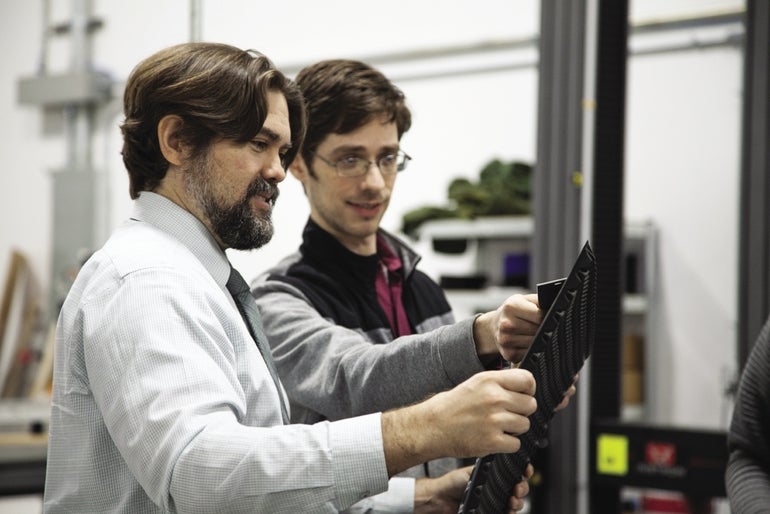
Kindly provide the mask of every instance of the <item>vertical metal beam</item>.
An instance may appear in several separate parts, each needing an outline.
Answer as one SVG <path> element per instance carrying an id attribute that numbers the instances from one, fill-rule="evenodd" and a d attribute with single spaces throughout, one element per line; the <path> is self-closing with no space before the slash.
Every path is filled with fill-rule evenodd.
<path id="1" fill-rule="evenodd" d="M 583 58 L 585 27 L 585 1 L 541 0 L 541 21 L 538 114 L 538 144 L 533 193 L 534 197 L 533 283 L 563 276 L 568 273 L 581 245 L 580 236 L 582 140 Z M 532 492 L 533 513 L 574 514 L 578 495 L 578 452 L 577 423 L 579 407 L 574 401 L 571 407 L 557 414 L 549 430 L 549 447 L 535 456 L 535 464 L 543 477 L 541 484 Z"/>
<path id="2" fill-rule="evenodd" d="M 538 143 L 534 190 L 535 206 L 535 229 L 533 253 L 533 281 L 547 280 L 566 273 L 579 249 L 580 187 L 575 178 L 581 169 L 583 72 L 584 0 L 569 2 L 554 0 L 543 0 L 541 4 L 541 21 L 538 120 Z"/>
<path id="3" fill-rule="evenodd" d="M 624 157 L 626 82 L 628 23 L 628 0 L 599 0 L 597 15 L 596 66 L 593 161 L 592 240 L 598 266 L 597 295 L 598 300 L 596 338 L 591 360 L 590 387 L 591 394 L 590 405 L 591 419 L 609 418 L 616 419 L 620 417 L 621 397 L 621 379 L 620 372 L 622 332 L 623 236 Z M 603 488 L 591 483 L 589 494 L 590 512 L 597 514 L 615 514 L 621 510 L 619 488 Z M 591 456 L 595 455 L 594 437 L 591 437 Z"/>
<path id="4" fill-rule="evenodd" d="M 203 0 L 190 0 L 190 42 L 196 42 L 203 40 L 202 30 L 203 28 Z"/>
<path id="5" fill-rule="evenodd" d="M 745 27 L 743 121 L 739 266 L 738 353 L 738 365 L 742 369 L 759 332 L 770 313 L 770 143 L 770 51 L 770 3 L 765 0 L 747 0 Z"/>
<path id="6" fill-rule="evenodd" d="M 93 106 L 86 104 L 71 104 L 65 110 L 68 148 L 67 167 L 76 170 L 86 170 L 91 168 L 91 140 L 93 129 Z M 69 34 L 71 39 L 70 72 L 74 74 L 83 73 L 90 71 L 92 55 L 92 49 L 89 26 L 92 7 L 92 0 L 73 0 Z"/>
<path id="7" fill-rule="evenodd" d="M 593 144 L 594 140 L 596 77 L 597 28 L 598 8 L 598 0 L 586 0 L 583 79 L 584 89 L 583 99 L 582 156 L 583 184 L 581 194 L 580 230 L 581 240 L 590 239 L 592 234 L 592 225 L 594 150 Z M 577 455 L 579 466 L 577 471 L 578 489 L 575 513 L 580 514 L 590 514 L 590 493 L 589 489 L 591 469 L 591 422 L 591 360 L 589 359 L 581 373 L 582 378 L 578 385 L 582 393 L 575 398 L 578 404 L 577 423 L 578 446 Z"/>
<path id="8" fill-rule="evenodd" d="M 67 148 L 67 161 L 63 168 L 52 171 L 53 198 L 51 282 L 50 289 L 50 318 L 56 319 L 61 303 L 82 260 L 95 246 L 98 220 L 97 207 L 97 196 L 100 177 L 94 172 L 92 160 L 92 141 L 96 106 L 93 101 L 70 102 L 64 106 L 65 132 Z M 69 33 L 71 46 L 70 71 L 74 76 L 92 73 L 92 0 L 72 0 Z M 45 33 L 50 27 L 44 27 Z"/>

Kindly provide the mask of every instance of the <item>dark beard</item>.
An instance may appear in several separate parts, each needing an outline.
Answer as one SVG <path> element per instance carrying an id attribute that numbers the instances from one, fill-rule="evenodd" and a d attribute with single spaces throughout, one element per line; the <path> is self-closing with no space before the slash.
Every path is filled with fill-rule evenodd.
<path id="1" fill-rule="evenodd" d="M 214 232 L 227 247 L 239 250 L 249 250 L 258 248 L 269 242 L 273 235 L 273 224 L 269 213 L 263 216 L 254 215 L 249 204 L 251 198 L 258 193 L 270 192 L 274 202 L 278 196 L 278 190 L 275 184 L 260 178 L 250 185 L 243 199 L 231 207 L 227 208 L 217 205 L 215 200 L 210 197 L 210 201 L 203 205 L 204 211 L 210 222 Z"/>
<path id="2" fill-rule="evenodd" d="M 212 190 L 208 164 L 205 160 L 201 163 L 196 163 L 188 172 L 187 181 L 190 193 L 194 196 L 211 226 L 211 230 L 222 242 L 226 247 L 241 250 L 249 250 L 258 248 L 269 242 L 273 235 L 273 226 L 269 212 L 262 216 L 254 214 L 249 203 L 251 198 L 260 193 L 268 193 L 273 198 L 273 204 L 278 197 L 279 191 L 275 183 L 259 178 L 251 183 L 243 198 L 235 204 L 229 207 L 222 205 L 215 196 Z"/>

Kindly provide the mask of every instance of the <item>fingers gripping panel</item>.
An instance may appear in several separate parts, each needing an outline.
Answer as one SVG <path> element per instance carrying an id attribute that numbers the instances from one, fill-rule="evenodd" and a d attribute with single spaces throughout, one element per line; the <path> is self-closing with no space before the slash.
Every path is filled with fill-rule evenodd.
<path id="1" fill-rule="evenodd" d="M 588 242 L 586 242 L 572 269 L 547 313 L 520 367 L 533 373 L 537 384 L 535 397 L 538 405 L 536 412 L 530 416 L 530 430 L 519 437 L 522 448 L 516 453 L 491 455 L 477 459 L 461 503 L 459 514 L 495 514 L 507 512 L 507 506 L 516 484 L 521 481 L 527 466 L 536 450 L 547 445 L 548 424 L 554 416 L 554 412 L 590 354 L 594 338 L 596 289 L 596 266 L 594 254 Z"/>

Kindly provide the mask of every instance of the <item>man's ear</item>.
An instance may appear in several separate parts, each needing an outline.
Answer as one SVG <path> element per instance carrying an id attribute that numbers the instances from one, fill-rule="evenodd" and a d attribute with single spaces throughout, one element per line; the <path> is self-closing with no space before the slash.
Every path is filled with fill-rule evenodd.
<path id="1" fill-rule="evenodd" d="M 292 162 L 289 166 L 289 170 L 292 175 L 304 185 L 305 180 L 307 179 L 309 174 L 307 166 L 302 156 L 298 153 Z"/>
<path id="2" fill-rule="evenodd" d="M 172 165 L 181 166 L 186 154 L 185 147 L 179 137 L 179 131 L 183 124 L 183 120 L 178 115 L 165 115 L 159 122 L 157 128 L 157 132 L 160 150 L 166 160 Z"/>

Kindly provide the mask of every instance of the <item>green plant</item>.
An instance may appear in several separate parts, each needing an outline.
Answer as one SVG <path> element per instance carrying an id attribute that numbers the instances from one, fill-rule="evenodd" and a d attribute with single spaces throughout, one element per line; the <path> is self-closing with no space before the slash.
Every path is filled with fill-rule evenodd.
<path id="1" fill-rule="evenodd" d="M 402 216 L 402 232 L 415 238 L 419 227 L 425 221 L 450 218 L 471 219 L 480 216 L 511 215 L 531 214 L 532 165 L 516 161 L 506 162 L 494 158 L 481 169 L 477 183 L 464 178 L 453 179 L 448 188 L 448 197 L 452 206 L 425 206 L 409 211 Z"/>

